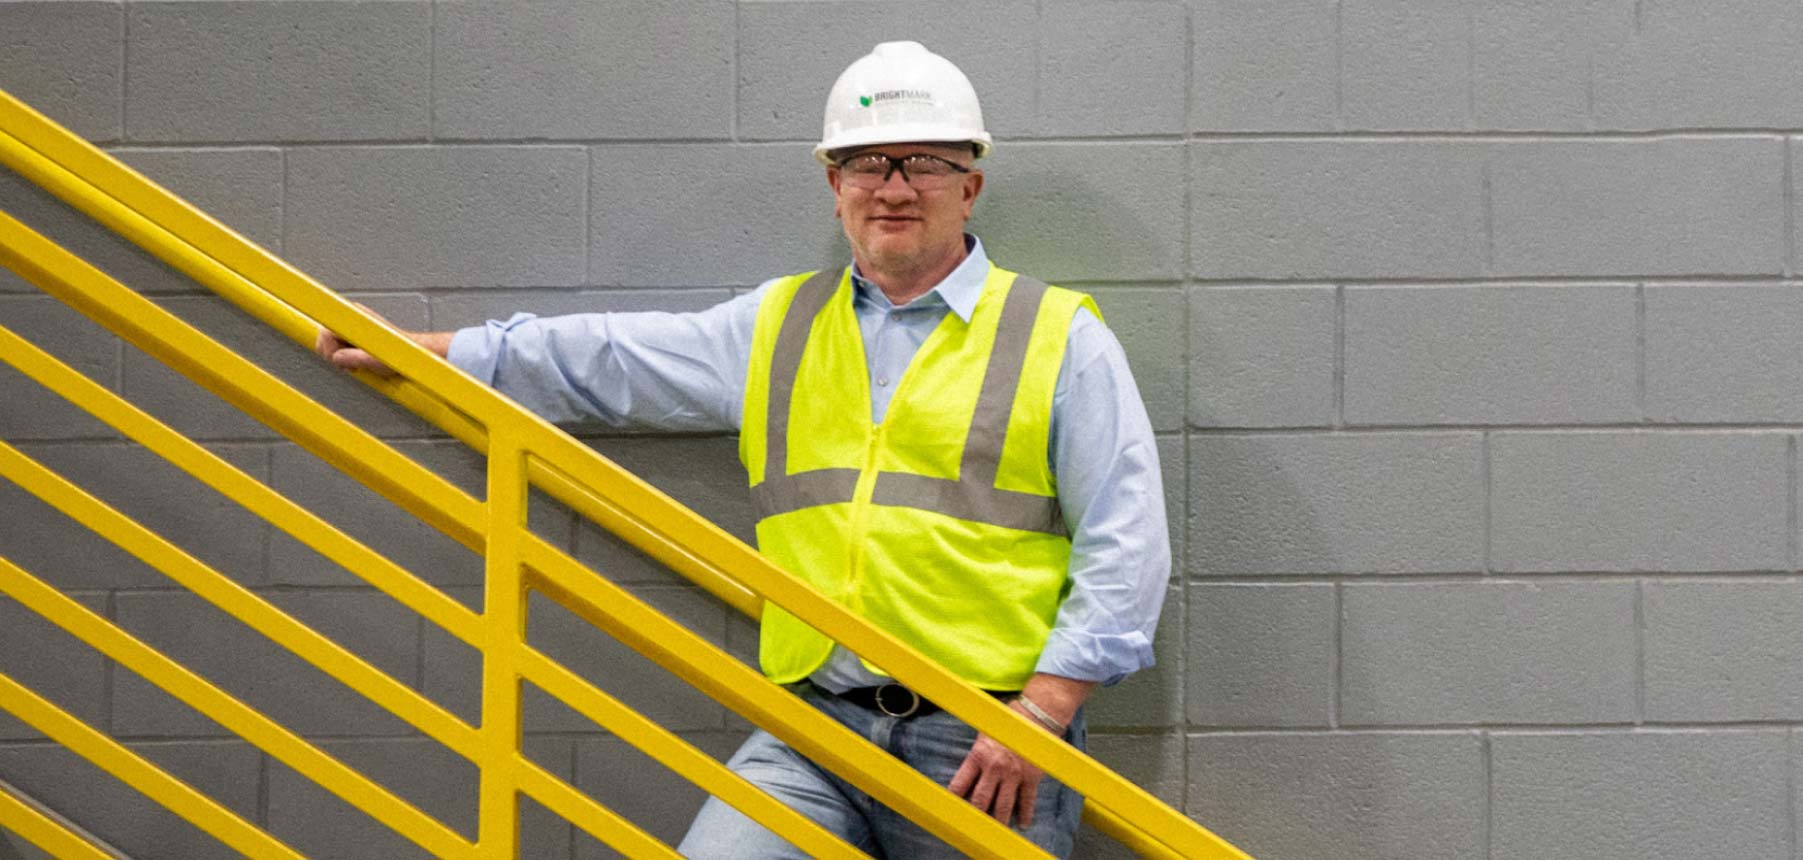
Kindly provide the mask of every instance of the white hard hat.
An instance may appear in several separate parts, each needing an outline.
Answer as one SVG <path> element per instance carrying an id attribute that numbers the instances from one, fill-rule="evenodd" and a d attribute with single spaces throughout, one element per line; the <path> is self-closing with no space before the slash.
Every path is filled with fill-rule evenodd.
<path id="1" fill-rule="evenodd" d="M 850 147 L 919 141 L 938 142 L 967 142 L 974 145 L 976 158 L 987 156 L 992 146 L 991 136 L 985 131 L 977 96 L 967 77 L 951 62 L 913 41 L 879 43 L 871 53 L 853 62 L 834 83 L 825 110 L 823 136 L 813 153 L 824 164 L 831 164 L 830 152 Z"/>

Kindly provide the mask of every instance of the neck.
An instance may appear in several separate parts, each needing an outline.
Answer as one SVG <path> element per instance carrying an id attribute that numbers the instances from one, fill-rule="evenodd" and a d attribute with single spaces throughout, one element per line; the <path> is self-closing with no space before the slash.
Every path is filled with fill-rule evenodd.
<path id="1" fill-rule="evenodd" d="M 968 256 L 962 235 L 954 248 L 926 262 L 911 261 L 856 259 L 859 274 L 880 288 L 892 304 L 898 306 L 904 305 L 925 294 L 951 274 Z"/>

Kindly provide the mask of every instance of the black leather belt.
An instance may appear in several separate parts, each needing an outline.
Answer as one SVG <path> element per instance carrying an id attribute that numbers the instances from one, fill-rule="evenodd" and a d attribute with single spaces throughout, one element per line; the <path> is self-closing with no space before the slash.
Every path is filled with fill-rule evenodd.
<path id="1" fill-rule="evenodd" d="M 899 683 L 890 682 L 883 685 L 850 689 L 835 695 L 842 699 L 891 717 L 900 718 L 922 717 L 941 711 L 940 706 Z M 998 697 L 1010 696 L 1012 692 L 994 691 L 984 691 Z"/>

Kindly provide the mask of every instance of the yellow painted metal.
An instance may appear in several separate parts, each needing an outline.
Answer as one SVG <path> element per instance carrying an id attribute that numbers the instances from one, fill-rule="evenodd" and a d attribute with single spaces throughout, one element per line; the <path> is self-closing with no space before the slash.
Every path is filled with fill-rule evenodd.
<path id="1" fill-rule="evenodd" d="M 471 391 L 486 391 L 461 375 L 426 356 L 426 382 L 439 386 L 448 382 L 456 388 L 443 397 L 419 382 L 420 358 L 398 359 L 393 350 L 424 352 L 309 278 L 0 90 L 0 162 L 46 189 L 303 346 L 310 346 L 321 322 L 380 353 L 408 377 L 390 379 L 359 373 L 359 378 L 478 451 L 487 451 L 484 425 L 450 403 L 468 404 Z M 723 572 L 695 565 L 682 553 L 665 557 L 661 545 L 644 550 L 752 618 L 760 615 L 762 600 Z M 605 526 L 594 490 L 569 482 L 559 474 L 534 470 L 533 484 Z M 257 285 L 275 285 L 319 297 L 331 308 L 327 315 L 304 315 Z M 488 391 L 489 414 L 503 401 Z"/>
<path id="2" fill-rule="evenodd" d="M 302 445 L 321 459 L 352 473 L 382 495 L 477 552 L 482 548 L 480 505 L 460 490 L 215 341 L 6 214 L 0 212 L 0 263 L 208 390 Z"/>
<path id="3" fill-rule="evenodd" d="M 526 606 L 520 552 L 521 536 L 526 533 L 527 513 L 526 453 L 517 446 L 517 436 L 491 425 L 487 491 L 489 520 L 485 582 L 482 713 L 479 804 L 480 848 L 483 856 L 496 860 L 514 857 L 518 850 L 519 828 L 518 780 L 513 764 L 522 742 L 521 685 L 518 651 L 526 637 Z"/>
<path id="4" fill-rule="evenodd" d="M 791 842 L 812 857 L 849 860 L 868 856 L 761 790 L 707 754 L 598 689 L 529 646 L 523 650 L 521 665 L 525 678 L 586 717 L 680 775 Z"/>
<path id="5" fill-rule="evenodd" d="M 616 848 L 629 858 L 651 860 L 682 860 L 676 852 L 632 823 L 556 778 L 534 763 L 521 759 L 518 763 L 521 788 L 525 793 L 600 841 Z"/>
<path id="6" fill-rule="evenodd" d="M 118 860 L 112 854 L 81 837 L 47 815 L 6 791 L 0 790 L 0 827 L 18 834 L 34 845 L 61 860 Z"/>
<path id="7" fill-rule="evenodd" d="M 158 687 L 313 780 L 403 836 L 449 860 L 475 858 L 474 847 L 460 838 L 456 833 L 372 781 L 119 628 L 114 623 L 54 589 L 4 558 L 0 558 L 0 590 Z M 192 803 L 169 809 L 197 824 L 202 824 L 191 813 L 202 813 L 210 820 L 218 817 L 219 809 L 196 809 Z M 141 781 L 115 772 L 123 780 L 149 795 L 149 788 Z M 106 738 L 108 755 L 117 757 L 116 744 Z M 84 754 L 105 768 L 107 763 Z M 208 830 L 223 840 L 226 835 Z"/>
<path id="8" fill-rule="evenodd" d="M 16 484 L 242 622 L 266 636 L 340 682 L 403 719 L 452 750 L 474 759 L 477 739 L 475 731 L 452 714 L 177 547 L 0 440 L 0 476 Z"/>
<path id="9" fill-rule="evenodd" d="M 1091 817 L 1119 838 L 1141 844 L 1165 846 L 1188 858 L 1239 858 L 1247 855 L 1041 730 L 767 563 L 746 546 L 543 422 L 525 417 L 493 392 L 458 373 L 298 273 L 7 96 L 0 96 L 0 160 L 183 270 L 300 340 L 311 340 L 311 318 L 366 347 L 414 382 L 386 383 L 430 419 L 443 423 L 478 448 L 486 447 L 480 426 L 520 419 L 522 425 L 520 447 L 539 458 L 529 473 L 534 482 L 557 495 L 574 485 L 581 512 L 753 615 L 759 599 L 773 600 L 1020 753 L 1088 797 L 1090 806 L 1110 814 Z M 413 491 L 395 471 L 368 468 L 379 452 L 326 444 L 321 456 L 358 476 L 437 527 L 470 544 L 479 541 L 480 514 L 455 497 L 446 510 Z M 259 400 L 246 410 L 286 432 L 306 430 Z M 840 763 L 866 779 L 883 768 L 868 761 L 847 760 Z M 82 295 L 64 298 L 98 319 L 106 312 Z M 566 581 L 554 584 L 568 601 L 584 602 Z M 688 667 L 690 681 L 706 688 L 706 673 Z M 166 359 L 185 372 L 183 354 Z M 566 574 L 562 557 L 547 562 Z"/>
<path id="10" fill-rule="evenodd" d="M 104 734 L 98 732 L 8 676 L 0 672 L 0 707 L 76 754 L 89 761 L 228 846 L 260 860 L 303 860 L 302 855 Z M 0 558 L 0 582 L 9 582 L 17 568 Z"/>
<path id="11" fill-rule="evenodd" d="M 811 760 L 847 779 L 863 791 L 973 857 L 1001 860 L 1050 857 L 1045 852 L 858 735 L 685 628 L 661 615 L 635 596 L 607 580 L 587 575 L 585 570 L 534 536 L 525 545 L 534 588 L 789 744 Z"/>
<path id="12" fill-rule="evenodd" d="M 0 359 L 199 480 L 365 580 L 472 646 L 481 646 L 476 614 L 379 554 L 182 435 L 8 329 L 0 325 Z"/>

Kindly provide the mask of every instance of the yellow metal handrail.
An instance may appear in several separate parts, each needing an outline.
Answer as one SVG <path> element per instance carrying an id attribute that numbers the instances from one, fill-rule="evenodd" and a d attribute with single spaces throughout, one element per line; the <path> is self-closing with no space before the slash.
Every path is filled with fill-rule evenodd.
<path id="1" fill-rule="evenodd" d="M 672 850 L 524 758 L 520 751 L 520 682 L 527 679 L 817 857 L 862 855 L 524 643 L 526 589 L 538 590 L 974 857 L 1044 857 L 1044 852 L 531 533 L 526 527 L 526 488 L 537 486 L 751 616 L 768 599 L 855 651 L 1087 797 L 1087 820 L 1148 857 L 1245 858 L 1231 845 L 769 563 L 755 551 L 545 422 L 454 369 L 295 270 L 0 91 L 0 161 L 303 345 L 320 325 L 339 331 L 399 371 L 401 380 L 364 379 L 490 458 L 486 503 L 472 498 L 5 215 L 0 213 L 0 262 L 488 559 L 484 611 L 477 615 L 1 328 L 0 357 L 484 652 L 482 726 L 469 726 L 17 452 L 0 444 L 1 472 L 479 765 L 479 836 L 473 844 L 111 625 L 0 559 L 0 588 L 66 628 L 79 621 L 85 640 L 441 857 L 511 858 L 518 843 L 518 798 L 523 792 L 630 856 L 675 856 Z M 45 703 L 25 720 L 160 800 L 174 797 L 221 839 L 248 839 L 215 803 L 204 814 L 148 771 L 129 765 L 131 753 Z M 278 844 L 260 844 L 253 856 L 294 856 Z M 0 821 L 27 818 L 0 803 Z M 42 700 L 5 695 L 0 707 Z"/>

